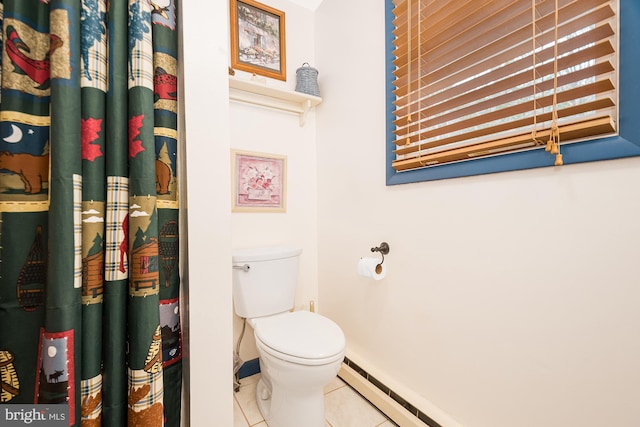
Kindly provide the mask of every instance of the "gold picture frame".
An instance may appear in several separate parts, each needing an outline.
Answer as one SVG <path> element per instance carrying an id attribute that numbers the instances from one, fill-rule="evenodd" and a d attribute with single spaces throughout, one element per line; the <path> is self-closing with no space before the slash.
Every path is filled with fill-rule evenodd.
<path id="1" fill-rule="evenodd" d="M 285 13 L 253 0 L 230 0 L 231 40 L 231 67 L 236 69 L 276 79 L 286 81 Z"/>
<path id="2" fill-rule="evenodd" d="M 236 150 L 232 150 L 231 154 L 232 160 L 232 212 L 286 212 L 286 182 L 287 156 Z"/>

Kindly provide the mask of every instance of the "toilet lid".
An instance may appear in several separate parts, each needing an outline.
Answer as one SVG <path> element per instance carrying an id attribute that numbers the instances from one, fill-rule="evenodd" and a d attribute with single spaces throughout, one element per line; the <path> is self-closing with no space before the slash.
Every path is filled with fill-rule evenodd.
<path id="1" fill-rule="evenodd" d="M 301 358 L 312 359 L 319 359 L 333 356 L 343 351 L 345 347 L 345 337 L 339 326 L 331 320 L 318 314 L 305 311 L 295 311 L 285 315 L 268 318 L 262 318 L 255 326 L 255 336 L 265 345 L 280 353 Z"/>

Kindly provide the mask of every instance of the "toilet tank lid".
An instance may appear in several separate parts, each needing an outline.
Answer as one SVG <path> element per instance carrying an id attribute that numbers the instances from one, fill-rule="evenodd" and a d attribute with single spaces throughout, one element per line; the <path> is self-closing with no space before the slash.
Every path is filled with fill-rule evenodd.
<path id="1" fill-rule="evenodd" d="M 297 256 L 302 252 L 302 248 L 291 246 L 270 246 L 266 247 L 241 248 L 233 250 L 232 259 L 233 263 L 246 262 L 264 261 L 288 258 Z"/>

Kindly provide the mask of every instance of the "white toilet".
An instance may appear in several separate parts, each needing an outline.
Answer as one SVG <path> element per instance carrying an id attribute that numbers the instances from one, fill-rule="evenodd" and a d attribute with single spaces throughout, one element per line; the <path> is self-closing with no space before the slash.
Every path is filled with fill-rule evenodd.
<path id="1" fill-rule="evenodd" d="M 270 427 L 325 427 L 324 386 L 337 375 L 345 354 L 345 337 L 339 326 L 331 320 L 318 314 L 307 311 L 289 311 L 293 309 L 301 249 L 289 247 L 264 247 L 236 250 L 233 254 L 233 295 L 235 311 L 238 316 L 245 318 L 254 329 L 254 334 L 260 360 L 261 378 L 257 386 L 256 398 L 259 409 Z"/>

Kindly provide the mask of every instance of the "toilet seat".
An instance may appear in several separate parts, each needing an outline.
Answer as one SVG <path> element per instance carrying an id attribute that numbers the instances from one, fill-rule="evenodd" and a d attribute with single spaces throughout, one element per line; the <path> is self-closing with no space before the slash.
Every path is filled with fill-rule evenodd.
<path id="1" fill-rule="evenodd" d="M 256 344 L 268 353 L 280 359 L 304 365 L 319 365 L 331 363 L 344 356 L 345 344 L 345 337 L 339 326 L 331 320 L 318 314 L 305 311 L 295 311 L 253 320 Z"/>

